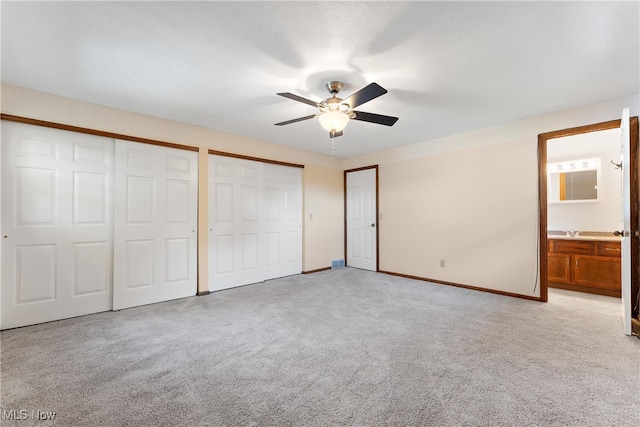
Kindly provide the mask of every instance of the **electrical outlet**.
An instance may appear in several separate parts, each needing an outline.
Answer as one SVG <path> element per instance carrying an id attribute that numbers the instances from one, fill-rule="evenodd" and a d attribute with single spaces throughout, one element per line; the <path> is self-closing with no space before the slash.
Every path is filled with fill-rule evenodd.
<path id="1" fill-rule="evenodd" d="M 445 267 L 445 261 L 446 260 L 442 259 L 440 261 L 440 267 Z"/>

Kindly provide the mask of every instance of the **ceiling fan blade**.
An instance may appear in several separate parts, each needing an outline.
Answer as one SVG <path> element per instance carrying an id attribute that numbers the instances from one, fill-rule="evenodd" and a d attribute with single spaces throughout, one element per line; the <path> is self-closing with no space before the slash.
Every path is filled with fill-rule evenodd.
<path id="1" fill-rule="evenodd" d="M 287 125 L 290 124 L 306 120 L 310 119 L 315 117 L 315 113 L 314 115 L 311 115 L 298 118 L 274 124 L 274 125 L 279 126 Z"/>
<path id="2" fill-rule="evenodd" d="M 334 132 L 330 131 L 330 138 L 333 138 L 338 137 L 343 135 L 343 131 Z"/>
<path id="3" fill-rule="evenodd" d="M 352 120 L 357 120 L 379 124 L 389 126 L 393 126 L 399 118 L 395 117 L 358 111 L 352 111 L 355 113 L 355 117 L 352 118 Z"/>
<path id="4" fill-rule="evenodd" d="M 350 108 L 354 108 L 378 97 L 388 92 L 386 90 L 376 83 L 372 83 L 358 91 L 343 101 L 348 104 L 349 104 Z"/>
<path id="5" fill-rule="evenodd" d="M 291 93 L 277 93 L 277 95 L 300 102 L 316 107 L 318 106 L 318 103 L 314 101 L 307 99 Z"/>

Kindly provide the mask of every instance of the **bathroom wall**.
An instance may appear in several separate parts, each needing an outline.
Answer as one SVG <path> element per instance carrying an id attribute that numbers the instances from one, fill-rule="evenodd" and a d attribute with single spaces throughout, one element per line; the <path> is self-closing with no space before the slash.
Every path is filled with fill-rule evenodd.
<path id="1" fill-rule="evenodd" d="M 611 232 L 621 227 L 621 170 L 610 163 L 613 159 L 618 164 L 620 160 L 620 141 L 621 133 L 619 129 L 608 130 L 577 135 L 549 140 L 547 145 L 548 149 L 547 155 L 548 163 L 589 158 L 600 158 L 601 166 L 598 187 L 598 200 L 585 202 L 561 202 L 548 204 L 548 230 L 559 230 L 596 231 Z"/>

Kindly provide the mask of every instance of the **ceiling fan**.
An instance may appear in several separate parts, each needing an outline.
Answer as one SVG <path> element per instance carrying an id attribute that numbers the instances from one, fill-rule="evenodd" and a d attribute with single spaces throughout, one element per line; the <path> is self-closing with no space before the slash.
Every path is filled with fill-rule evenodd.
<path id="1" fill-rule="evenodd" d="M 392 126 L 399 119 L 396 117 L 376 114 L 353 110 L 353 109 L 388 92 L 376 83 L 372 83 L 356 92 L 347 98 L 343 99 L 336 96 L 343 87 L 343 83 L 339 81 L 330 81 L 324 86 L 333 96 L 320 102 L 316 102 L 291 93 L 277 93 L 277 95 L 310 105 L 319 108 L 319 113 L 274 124 L 277 126 L 282 126 L 306 120 L 317 117 L 322 127 L 330 133 L 330 138 L 338 137 L 343 135 L 343 130 L 351 119 L 389 126 Z"/>

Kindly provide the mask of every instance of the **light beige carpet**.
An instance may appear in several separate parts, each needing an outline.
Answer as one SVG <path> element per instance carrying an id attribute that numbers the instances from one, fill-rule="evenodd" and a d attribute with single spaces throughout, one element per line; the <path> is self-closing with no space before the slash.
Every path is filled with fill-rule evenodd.
<path id="1" fill-rule="evenodd" d="M 491 426 L 640 426 L 640 340 L 622 335 L 619 299 L 552 290 L 547 304 L 346 268 L 307 275 L 294 276 L 212 294 L 115 312 L 109 312 L 2 332 L 1 339 L 1 388 L 2 425 L 126 426 L 224 426 L 249 425 L 298 426 L 352 425 Z M 33 411 L 56 412 L 53 422 L 32 420 Z M 6 415 L 24 410 L 30 417 L 23 421 L 8 421 Z"/>

